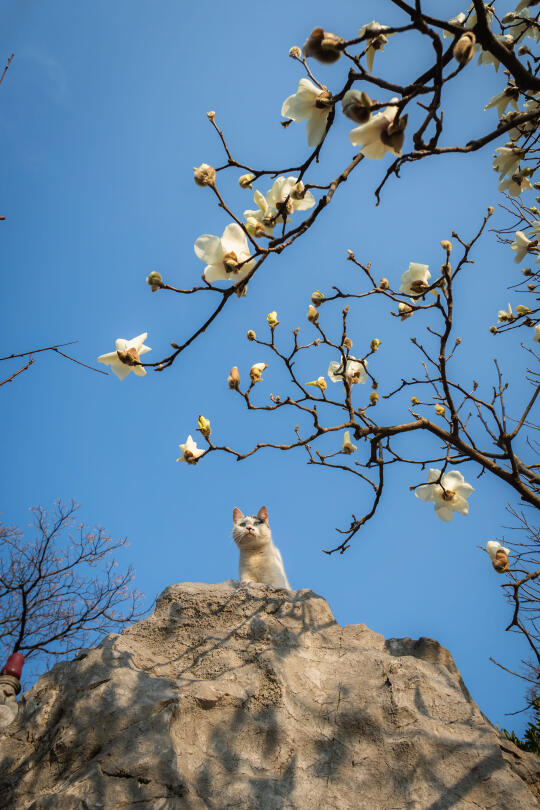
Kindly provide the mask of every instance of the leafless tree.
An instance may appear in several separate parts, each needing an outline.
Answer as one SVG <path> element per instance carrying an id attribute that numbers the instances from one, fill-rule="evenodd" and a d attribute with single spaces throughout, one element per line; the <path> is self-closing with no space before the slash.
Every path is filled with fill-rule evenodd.
<path id="1" fill-rule="evenodd" d="M 134 577 L 132 566 L 120 572 L 113 554 L 126 546 L 126 540 L 113 540 L 100 527 L 88 531 L 83 524 L 76 521 L 77 505 L 72 503 L 68 506 L 58 502 L 50 514 L 41 507 L 32 508 L 35 537 L 27 541 L 18 527 L 0 525 L 0 654 L 4 659 L 13 652 L 20 652 L 27 658 L 42 664 L 62 658 L 139 617 L 142 594 L 130 587 Z"/>

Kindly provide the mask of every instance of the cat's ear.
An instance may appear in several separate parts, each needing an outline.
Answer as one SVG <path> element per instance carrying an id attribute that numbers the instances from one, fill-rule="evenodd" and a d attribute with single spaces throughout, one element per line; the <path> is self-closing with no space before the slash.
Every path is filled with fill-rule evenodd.
<path id="1" fill-rule="evenodd" d="M 233 513 L 233 523 L 235 524 L 239 522 L 244 516 L 240 509 L 236 508 L 234 508 Z"/>
<path id="2" fill-rule="evenodd" d="M 263 521 L 268 523 L 268 513 L 267 508 L 266 506 L 262 506 L 259 510 L 257 514 L 257 517 Z"/>

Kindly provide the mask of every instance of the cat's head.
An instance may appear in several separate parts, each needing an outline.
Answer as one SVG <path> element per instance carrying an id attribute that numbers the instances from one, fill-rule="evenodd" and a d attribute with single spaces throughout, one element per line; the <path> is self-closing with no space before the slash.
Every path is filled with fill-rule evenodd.
<path id="1" fill-rule="evenodd" d="M 255 516 L 250 515 L 244 516 L 240 509 L 236 508 L 233 511 L 233 539 L 238 546 L 243 549 L 255 549 L 260 548 L 268 544 L 271 539 L 271 531 L 268 522 L 268 515 L 267 508 L 263 505 Z"/>

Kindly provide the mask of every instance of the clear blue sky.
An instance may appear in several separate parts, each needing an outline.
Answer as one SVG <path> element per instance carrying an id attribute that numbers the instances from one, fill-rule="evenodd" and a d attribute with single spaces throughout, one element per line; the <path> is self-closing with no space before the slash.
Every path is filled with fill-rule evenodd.
<path id="1" fill-rule="evenodd" d="M 6 523 L 28 524 L 28 506 L 73 498 L 81 504 L 83 518 L 132 543 L 120 562 L 135 564 L 138 585 L 150 601 L 172 581 L 216 582 L 237 576 L 237 553 L 231 538 L 232 508 L 254 513 L 264 503 L 293 588 L 311 588 L 326 597 L 341 624 L 364 623 L 387 636 L 433 636 L 450 649 L 475 700 L 492 721 L 522 730 L 525 716 L 504 717 L 523 706 L 524 685 L 489 663 L 489 655 L 514 669 L 527 652 L 522 640 L 503 631 L 509 615 L 496 575 L 478 546 L 503 534 L 508 496 L 501 484 L 465 471 L 475 488 L 468 516 L 443 525 L 407 488 L 422 479 L 414 470 L 391 467 L 382 507 L 344 556 L 326 557 L 320 549 L 336 542 L 334 529 L 366 509 L 369 494 L 350 476 L 306 466 L 304 455 L 267 452 L 240 464 L 217 454 L 195 468 L 177 464 L 178 446 L 195 427 L 198 412 L 212 419 L 215 440 L 246 448 L 259 438 L 288 440 L 297 419 L 248 415 L 224 384 L 229 368 L 269 359 L 243 337 L 248 327 L 264 333 L 266 312 L 278 309 L 283 337 L 298 324 L 310 335 L 305 315 L 310 292 L 338 283 L 351 289 L 359 277 L 345 260 L 347 248 L 375 266 L 375 275 L 397 280 L 412 260 L 438 268 L 442 259 L 439 242 L 454 230 L 471 237 L 487 205 L 497 203 L 497 176 L 490 168 L 492 148 L 465 158 L 433 159 L 403 170 L 402 180 L 390 182 L 377 209 L 372 195 L 387 161 L 362 166 L 307 236 L 282 257 L 267 263 L 244 299 L 233 303 L 202 339 L 167 372 L 119 382 L 46 354 L 2 392 L 2 517 Z M 205 114 L 213 108 L 236 156 L 256 165 L 287 166 L 305 160 L 305 125 L 280 126 L 280 108 L 302 74 L 287 52 L 319 24 L 348 38 L 373 17 L 386 24 L 404 20 L 385 3 L 321 2 L 278 2 L 272 7 L 239 0 L 234 3 L 123 0 L 91 2 L 10 0 L 2 5 L 0 60 L 16 55 L 0 91 L 1 191 L 3 281 L 0 326 L 2 354 L 78 338 L 77 356 L 86 363 L 114 348 L 114 340 L 148 331 L 153 360 L 167 354 L 170 340 L 183 340 L 208 310 L 208 299 L 150 292 L 144 277 L 155 268 L 174 286 L 197 284 L 202 268 L 192 244 L 201 233 L 221 233 L 229 219 L 216 208 L 209 191 L 194 187 L 191 168 L 203 162 L 221 164 L 222 152 Z M 516 401 L 524 394 L 518 372 L 526 363 L 515 332 L 504 339 L 490 337 L 488 328 L 508 299 L 503 287 L 514 271 L 511 254 L 488 233 L 474 255 L 475 263 L 458 294 L 457 332 L 464 340 L 453 369 L 465 380 L 492 380 L 491 359 L 497 351 L 505 371 L 517 371 Z M 422 372 L 408 339 L 423 332 L 416 318 L 402 324 L 382 307 L 354 310 L 350 334 L 358 348 L 378 336 L 384 343 L 373 362 L 384 394 L 408 368 Z M 463 142 L 495 120 L 495 112 L 477 112 L 505 84 L 503 75 L 471 65 L 447 99 L 449 123 L 445 143 Z M 392 39 L 383 57 L 375 57 L 387 77 L 405 81 L 422 69 L 426 55 L 413 42 L 406 56 Z M 344 118 L 336 125 L 320 170 L 312 177 L 331 179 L 353 155 Z M 341 63 L 315 69 L 332 91 L 341 88 L 347 68 Z M 285 390 L 285 377 L 272 365 L 259 389 L 260 398 Z M 233 172 L 225 189 L 237 211 L 252 207 L 252 194 L 237 187 Z M 305 380 L 324 373 L 331 355 L 306 361 Z M 406 418 L 406 411 L 380 404 L 382 422 Z M 417 439 L 416 449 L 436 454 L 436 445 Z M 340 310 L 321 315 L 331 332 Z M 444 4 L 448 18 L 462 9 L 454 2 Z"/>

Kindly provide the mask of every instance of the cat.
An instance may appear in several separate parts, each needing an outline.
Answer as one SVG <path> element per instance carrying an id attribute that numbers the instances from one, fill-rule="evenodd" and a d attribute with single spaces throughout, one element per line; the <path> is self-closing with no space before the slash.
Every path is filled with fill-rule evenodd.
<path id="1" fill-rule="evenodd" d="M 244 516 L 240 509 L 233 509 L 233 538 L 240 550 L 239 567 L 239 575 L 242 582 L 250 581 L 264 583 L 291 590 L 291 588 L 285 573 L 281 555 L 278 549 L 273 543 L 271 531 L 268 522 L 268 509 L 264 506 L 259 509 L 257 516 Z"/>

